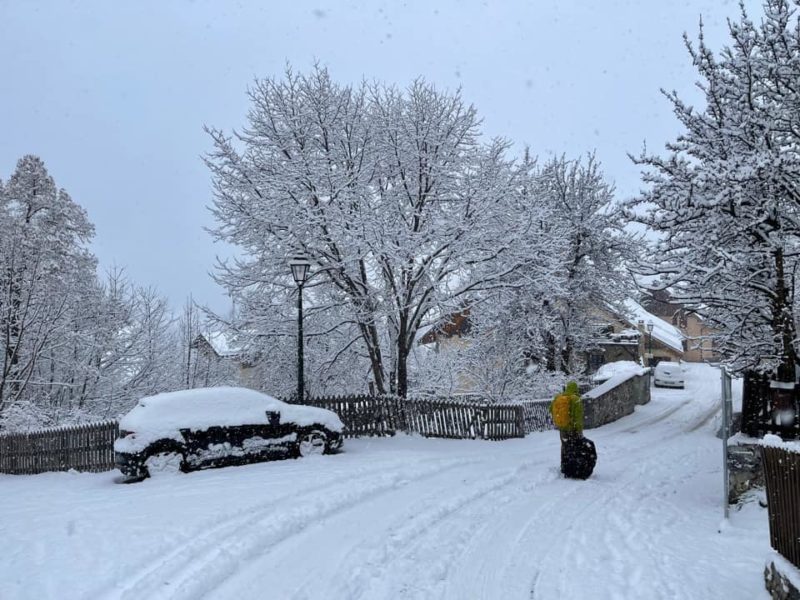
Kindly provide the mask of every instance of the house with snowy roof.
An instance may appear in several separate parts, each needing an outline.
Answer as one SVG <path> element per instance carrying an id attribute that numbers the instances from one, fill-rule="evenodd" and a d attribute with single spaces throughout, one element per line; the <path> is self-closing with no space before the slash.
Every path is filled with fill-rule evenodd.
<path id="1" fill-rule="evenodd" d="M 598 307 L 594 312 L 596 333 L 592 345 L 587 352 L 587 363 L 592 373 L 603 364 L 620 361 L 634 361 L 648 366 L 663 361 L 685 361 L 686 337 L 680 329 L 662 318 L 648 311 L 640 304 L 632 299 L 627 299 L 619 311 L 609 306 Z M 430 346 L 437 352 L 459 347 L 469 343 L 461 337 L 470 331 L 469 309 L 452 314 L 426 327 L 421 328 L 417 335 L 417 344 Z"/>
<path id="2" fill-rule="evenodd" d="M 433 344 L 437 352 L 441 344 L 458 344 L 463 336 L 469 333 L 471 325 L 469 318 L 471 309 L 467 308 L 449 315 L 443 319 L 419 328 L 416 337 L 416 343 L 422 345 L 428 345 Z"/>
<path id="3" fill-rule="evenodd" d="M 669 322 L 684 334 L 686 341 L 684 360 L 691 362 L 718 362 L 721 357 L 713 338 L 717 332 L 702 315 L 695 311 L 687 308 L 674 300 L 668 290 L 650 290 L 642 300 L 642 305 L 651 313 Z"/>
<path id="4" fill-rule="evenodd" d="M 663 361 L 674 361 L 685 360 L 686 337 L 679 328 L 645 309 L 641 304 L 630 298 L 625 300 L 620 310 L 616 310 L 610 307 L 600 307 L 595 311 L 596 333 L 594 343 L 587 352 L 587 361 L 590 371 L 595 371 L 602 364 L 624 360 L 631 360 L 647 365 L 653 365 Z"/>
<path id="5" fill-rule="evenodd" d="M 252 364 L 245 360 L 244 353 L 237 343 L 232 335 L 222 331 L 207 331 L 197 335 L 191 344 L 191 348 L 196 351 L 197 357 L 194 361 L 193 373 L 196 386 L 203 386 L 227 384 L 234 384 L 250 387 L 254 376 Z"/>
<path id="6" fill-rule="evenodd" d="M 211 356 L 218 359 L 236 359 L 241 353 L 241 349 L 237 347 L 229 335 L 220 331 L 208 331 L 197 335 L 192 343 L 192 347 L 205 355 Z"/>

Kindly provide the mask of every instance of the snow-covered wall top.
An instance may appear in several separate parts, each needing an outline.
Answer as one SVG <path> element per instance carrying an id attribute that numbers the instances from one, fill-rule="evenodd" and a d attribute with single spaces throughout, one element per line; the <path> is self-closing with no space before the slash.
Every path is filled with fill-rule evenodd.
<path id="1" fill-rule="evenodd" d="M 649 371 L 645 368 L 640 367 L 637 369 L 632 369 L 618 373 L 600 385 L 590 390 L 583 395 L 584 398 L 589 399 L 595 399 L 605 394 L 632 378 L 646 374 Z"/>
<path id="2" fill-rule="evenodd" d="M 601 365 L 592 377 L 592 381 L 600 383 L 603 382 L 620 374 L 631 372 L 641 372 L 642 366 L 634 361 L 626 361 L 615 361 Z"/>
<path id="3" fill-rule="evenodd" d="M 759 442 L 762 446 L 781 449 L 791 452 L 800 454 L 800 442 L 794 441 L 783 441 L 778 435 L 770 434 L 766 434 Z"/>

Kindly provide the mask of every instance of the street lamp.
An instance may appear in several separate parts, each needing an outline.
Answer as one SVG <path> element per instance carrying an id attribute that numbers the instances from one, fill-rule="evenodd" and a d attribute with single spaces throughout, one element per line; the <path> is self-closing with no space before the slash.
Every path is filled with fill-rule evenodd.
<path id="1" fill-rule="evenodd" d="M 648 332 L 649 342 L 649 359 L 650 363 L 649 366 L 653 366 L 652 342 L 652 333 L 654 328 L 654 324 L 652 320 L 648 320 L 646 327 Z"/>
<path id="2" fill-rule="evenodd" d="M 305 396 L 304 381 L 303 346 L 304 346 L 303 333 L 303 301 L 302 294 L 304 285 L 307 280 L 311 264 L 306 255 L 295 255 L 290 258 L 289 263 L 293 278 L 298 287 L 298 334 L 297 355 L 298 359 L 297 370 L 297 386 L 298 402 L 302 402 Z"/>

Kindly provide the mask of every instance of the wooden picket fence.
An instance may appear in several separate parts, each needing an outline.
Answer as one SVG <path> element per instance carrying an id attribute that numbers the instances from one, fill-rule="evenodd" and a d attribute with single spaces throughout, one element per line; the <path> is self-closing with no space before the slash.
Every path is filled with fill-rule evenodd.
<path id="1" fill-rule="evenodd" d="M 454 400 L 445 398 L 423 399 L 404 399 L 390 395 L 374 396 L 360 395 L 356 396 L 334 396 L 307 398 L 304 404 L 325 408 L 337 413 L 345 426 L 345 437 L 392 435 L 398 431 L 421 434 L 426 437 L 457 439 L 482 439 L 499 440 L 525 436 L 524 408 L 517 404 L 494 404 L 478 399 L 465 398 Z"/>
<path id="2" fill-rule="evenodd" d="M 52 471 L 74 470 L 97 472 L 114 469 L 114 455 L 113 444 L 118 435 L 118 425 L 116 421 L 105 421 L 90 424 L 52 428 L 29 432 L 0 435 L 0 473 L 19 474 L 34 474 Z"/>
<path id="3" fill-rule="evenodd" d="M 387 395 L 376 396 L 368 395 L 349 395 L 347 396 L 333 396 L 311 397 L 305 399 L 303 404 L 327 409 L 337 413 L 345 426 L 344 436 L 348 438 L 356 437 L 393 435 L 396 431 L 404 429 L 404 413 L 402 405 L 403 400 L 398 397 Z"/>
<path id="4" fill-rule="evenodd" d="M 303 404 L 325 408 L 337 412 L 345 426 L 345 437 L 383 436 L 402 431 L 435 438 L 500 440 L 523 437 L 527 433 L 552 429 L 546 402 L 492 403 L 483 399 L 466 397 L 462 398 L 404 399 L 394 396 L 353 395 L 307 398 Z M 29 474 L 72 469 L 80 471 L 106 471 L 114 468 L 113 444 L 119 429 L 116 420 L 83 425 L 59 427 L 24 433 L 0 435 L 0 473 Z"/>
<path id="5" fill-rule="evenodd" d="M 478 439 L 501 440 L 525 436 L 522 406 L 503 404 L 482 404 L 473 402 L 436 400 L 436 401 L 411 399 L 404 402 L 406 431 L 429 437 L 456 439 Z"/>
<path id="6" fill-rule="evenodd" d="M 792 452 L 781 448 L 761 447 L 764 469 L 768 506 L 771 546 L 800 570 L 800 453 Z"/>
<path id="7" fill-rule="evenodd" d="M 523 411 L 524 429 L 525 434 L 536 432 L 547 431 L 555 429 L 555 428 L 549 408 L 551 400 L 522 400 L 514 403 L 522 406 Z"/>

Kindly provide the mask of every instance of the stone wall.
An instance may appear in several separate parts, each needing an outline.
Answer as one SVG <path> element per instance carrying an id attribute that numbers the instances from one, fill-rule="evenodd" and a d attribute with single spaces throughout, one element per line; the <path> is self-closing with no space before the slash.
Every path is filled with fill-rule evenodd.
<path id="1" fill-rule="evenodd" d="M 776 553 L 767 563 L 764 574 L 765 578 L 765 586 L 770 595 L 773 600 L 800 600 L 800 580 L 800 572 L 795 567 L 779 554 Z"/>
<path id="2" fill-rule="evenodd" d="M 750 441 L 740 435 L 733 438 L 728 442 L 728 453 L 727 458 L 729 473 L 728 499 L 730 504 L 735 504 L 750 490 L 755 488 L 764 489 L 765 484 L 760 449 L 756 440 Z"/>
<path id="3" fill-rule="evenodd" d="M 633 413 L 636 405 L 642 405 L 650 402 L 650 373 L 632 373 L 628 375 L 617 376 L 586 393 L 583 397 L 584 413 L 584 428 L 589 429 L 599 427 Z"/>

